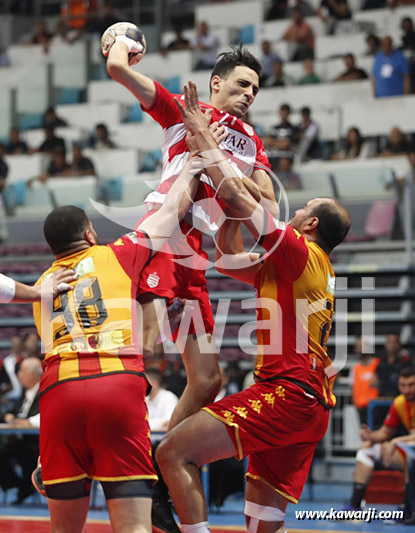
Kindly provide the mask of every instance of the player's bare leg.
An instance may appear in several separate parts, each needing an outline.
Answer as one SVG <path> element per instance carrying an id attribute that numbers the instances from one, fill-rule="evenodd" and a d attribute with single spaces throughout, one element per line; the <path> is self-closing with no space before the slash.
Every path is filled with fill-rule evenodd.
<path id="1" fill-rule="evenodd" d="M 198 524 L 207 521 L 207 506 L 198 468 L 204 464 L 236 455 L 236 450 L 233 442 L 224 424 L 206 412 L 200 411 L 169 431 L 157 450 L 156 456 L 166 482 L 168 486 L 178 515 L 182 524 Z"/>
<path id="2" fill-rule="evenodd" d="M 187 376 L 187 385 L 172 415 L 169 425 L 169 430 L 176 426 L 182 421 L 213 401 L 221 387 L 222 379 L 216 351 L 215 349 L 212 353 L 200 351 L 203 347 L 209 345 L 214 347 L 214 340 L 211 334 L 206 334 L 201 336 L 192 335 L 188 335 L 182 356 Z"/>
<path id="3" fill-rule="evenodd" d="M 285 531 L 284 518 L 278 520 L 278 515 L 283 515 L 289 502 L 286 498 L 261 481 L 250 478 L 247 478 L 245 500 L 247 501 L 245 511 L 248 533 L 282 533 Z M 261 515 L 261 513 L 267 514 L 269 519 L 263 520 L 255 517 Z M 277 519 L 272 521 L 273 514 Z"/>
<path id="4" fill-rule="evenodd" d="M 65 500 L 47 499 L 51 521 L 50 533 L 83 533 L 86 522 L 89 506 L 89 496 L 84 497 L 72 500 Z"/>
<path id="5" fill-rule="evenodd" d="M 151 533 L 151 498 L 136 498 L 120 498 L 106 500 L 112 527 L 115 533 Z"/>

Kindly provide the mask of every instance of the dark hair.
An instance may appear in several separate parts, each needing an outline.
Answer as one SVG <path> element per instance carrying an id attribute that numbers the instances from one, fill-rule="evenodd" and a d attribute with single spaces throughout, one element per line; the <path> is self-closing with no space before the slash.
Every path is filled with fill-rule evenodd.
<path id="1" fill-rule="evenodd" d="M 308 116 L 309 118 L 311 114 L 311 109 L 309 107 L 305 106 L 306 107 L 301 108 L 301 114 L 304 114 Z"/>
<path id="2" fill-rule="evenodd" d="M 348 139 L 348 135 L 351 131 L 355 132 L 358 138 L 358 151 L 356 155 L 357 156 L 360 154 L 361 150 L 364 140 L 361 134 L 359 129 L 356 127 L 350 127 L 346 135 L 345 150 L 347 155 L 348 154 L 349 154 L 351 147 L 351 145 Z"/>
<path id="3" fill-rule="evenodd" d="M 318 239 L 324 250 L 329 253 L 339 244 L 344 240 L 350 228 L 350 217 L 346 209 L 336 200 L 327 197 L 326 201 L 318 203 L 309 215 L 319 218 L 319 223 L 317 227 L 317 231 Z"/>
<path id="4" fill-rule="evenodd" d="M 399 377 L 403 377 L 406 378 L 411 377 L 415 375 L 415 369 L 413 366 L 407 365 L 401 369 L 399 373 Z"/>
<path id="5" fill-rule="evenodd" d="M 262 68 L 260 63 L 250 51 L 243 47 L 242 43 L 237 47 L 231 47 L 231 51 L 225 52 L 218 55 L 218 59 L 212 71 L 210 81 L 214 76 L 218 76 L 221 78 L 227 78 L 232 71 L 238 66 L 244 66 L 249 68 L 256 72 L 260 78 L 262 72 Z"/>
<path id="6" fill-rule="evenodd" d="M 46 217 L 43 228 L 45 238 L 54 254 L 59 254 L 69 249 L 74 242 L 82 240 L 84 236 L 84 233 L 88 226 L 90 221 L 84 210 L 78 207 L 71 205 L 57 207 Z"/>
<path id="7" fill-rule="evenodd" d="M 291 106 L 289 104 L 285 103 L 283 104 L 281 104 L 279 110 L 282 111 L 287 111 L 291 112 Z"/>
<path id="8" fill-rule="evenodd" d="M 147 376 L 151 376 L 155 378 L 159 383 L 162 383 L 163 379 L 163 374 L 159 368 L 155 367 L 150 367 L 145 369 L 145 373 Z"/>

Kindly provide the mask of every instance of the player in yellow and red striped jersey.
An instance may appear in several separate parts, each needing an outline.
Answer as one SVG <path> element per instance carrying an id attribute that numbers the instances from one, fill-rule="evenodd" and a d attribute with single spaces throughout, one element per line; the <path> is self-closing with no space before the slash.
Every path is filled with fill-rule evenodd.
<path id="1" fill-rule="evenodd" d="M 231 456 L 250 458 L 247 476 L 245 513 L 249 533 L 283 531 L 285 510 L 289 501 L 297 503 L 306 480 L 316 445 L 327 429 L 330 408 L 336 403 L 332 391 L 335 372 L 325 350 L 333 313 L 334 274 L 328 255 L 345 238 L 350 226 L 350 216 L 341 204 L 334 199 L 318 198 L 310 201 L 296 213 L 287 226 L 272 215 L 268 200 L 255 200 L 214 143 L 203 121 L 195 85 L 191 81 L 185 89 L 185 108 L 176 100 L 186 126 L 195 136 L 206 171 L 232 216 L 221 229 L 217 263 L 221 272 L 255 286 L 258 298 L 258 357 L 255 373 L 256 383 L 248 389 L 209 405 L 168 433 L 158 450 L 157 457 L 163 475 L 171 494 L 185 533 L 208 533 L 207 510 L 198 474 L 198 466 Z M 237 234 L 240 220 L 267 251 L 261 262 L 259 254 L 244 252 L 241 236 Z"/>

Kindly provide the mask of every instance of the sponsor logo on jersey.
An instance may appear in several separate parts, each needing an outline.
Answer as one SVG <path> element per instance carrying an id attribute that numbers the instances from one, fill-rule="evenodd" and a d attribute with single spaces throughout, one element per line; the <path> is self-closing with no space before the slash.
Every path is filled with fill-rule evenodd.
<path id="1" fill-rule="evenodd" d="M 78 278 L 95 271 L 95 267 L 93 258 L 91 257 L 87 257 L 79 262 L 74 268 L 75 274 Z"/>
<path id="2" fill-rule="evenodd" d="M 71 351 L 76 351 L 74 352 L 81 351 L 85 351 L 87 347 L 86 340 L 82 338 L 77 338 L 79 339 L 74 339 L 74 341 L 72 342 L 70 347 Z M 67 346 L 66 343 L 65 346 Z"/>
<path id="3" fill-rule="evenodd" d="M 150 288 L 154 288 L 158 286 L 159 284 L 160 279 L 156 272 L 150 274 L 147 279 L 147 283 Z"/>
<path id="4" fill-rule="evenodd" d="M 245 130 L 250 136 L 254 136 L 255 133 L 254 130 L 249 124 L 243 123 L 243 126 Z"/>
<path id="5" fill-rule="evenodd" d="M 330 276 L 332 275 L 328 274 L 327 291 L 328 292 L 333 295 L 334 295 L 335 287 L 335 276 Z"/>

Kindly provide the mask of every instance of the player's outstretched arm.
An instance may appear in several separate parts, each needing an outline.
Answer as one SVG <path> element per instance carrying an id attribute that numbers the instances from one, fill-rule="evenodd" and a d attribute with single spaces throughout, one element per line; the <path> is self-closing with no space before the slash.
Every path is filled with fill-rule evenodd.
<path id="1" fill-rule="evenodd" d="M 61 269 L 54 273 L 50 279 L 46 283 L 50 286 L 46 288 L 44 284 L 33 286 L 29 286 L 14 280 L 7 276 L 0 274 L 0 303 L 30 303 L 40 301 L 43 296 L 51 295 L 54 299 L 60 292 L 65 292 L 73 288 L 70 283 L 76 280 L 73 270 Z"/>
<path id="2" fill-rule="evenodd" d="M 211 132 L 207 128 L 203 120 L 203 114 L 199 106 L 196 85 L 189 81 L 189 85 L 184 87 L 186 108 L 176 99 L 176 103 L 181 113 L 184 122 L 188 130 L 192 132 L 195 137 L 206 170 L 216 187 L 220 196 L 235 217 L 242 219 L 249 230 L 256 238 L 261 234 L 264 226 L 265 218 L 263 204 L 267 209 L 271 208 L 273 215 L 276 215 L 276 202 L 262 198 L 259 204 L 245 186 L 244 180 L 237 176 L 231 165 L 226 160 L 222 151 L 218 149 Z"/>
<path id="3" fill-rule="evenodd" d="M 131 50 L 130 46 L 137 44 L 130 38 L 123 36 L 118 36 L 109 51 L 107 62 L 107 70 L 111 78 L 123 85 L 132 92 L 139 102 L 146 108 L 150 108 L 154 102 L 156 91 L 154 81 L 150 78 L 132 69 L 129 64 L 129 54 Z"/>
<path id="4" fill-rule="evenodd" d="M 221 273 L 249 284 L 254 285 L 256 276 L 261 266 L 259 253 L 249 253 L 244 251 L 240 221 L 228 218 L 221 226 L 218 233 L 216 247 L 216 269 Z"/>

